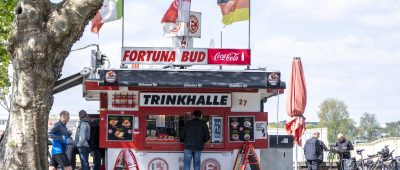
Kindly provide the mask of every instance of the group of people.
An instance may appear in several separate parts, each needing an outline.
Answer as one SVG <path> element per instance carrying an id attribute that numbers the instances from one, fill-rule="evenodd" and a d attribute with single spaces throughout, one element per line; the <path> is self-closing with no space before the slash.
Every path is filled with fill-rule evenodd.
<path id="1" fill-rule="evenodd" d="M 315 133 L 313 133 L 313 137 L 307 140 L 304 146 L 304 151 L 305 159 L 307 160 L 306 165 L 307 163 L 308 170 L 318 170 L 319 168 L 318 169 L 319 164 L 323 162 L 323 150 L 327 151 L 329 150 L 326 146 L 322 141 L 318 139 L 320 135 L 319 131 Z M 339 157 L 340 169 L 343 169 L 343 160 L 352 158 L 351 157 L 350 150 L 353 150 L 354 148 L 352 144 L 349 140 L 347 140 L 343 134 L 339 133 L 337 136 L 338 141 L 334 144 L 334 147 L 337 148 L 338 154 L 339 152 Z"/>
<path id="2" fill-rule="evenodd" d="M 72 134 L 71 130 L 68 130 L 66 125 L 70 118 L 69 112 L 65 111 L 61 111 L 59 116 L 59 120 L 51 127 L 48 133 L 48 136 L 51 141 L 52 145 L 51 153 L 51 157 L 49 165 L 49 169 L 52 170 L 56 169 L 60 166 L 65 170 L 70 170 L 75 168 L 76 161 L 75 160 L 76 154 L 79 154 L 82 170 L 90 170 L 89 162 L 88 157 L 89 157 L 89 153 L 93 153 L 94 167 L 96 170 L 100 169 L 101 160 L 104 155 L 101 151 L 98 144 L 98 140 L 91 139 L 91 133 L 95 134 L 96 130 L 94 125 L 99 122 L 91 121 L 86 111 L 82 110 L 79 113 L 79 117 L 80 121 L 75 134 L 75 139 L 72 138 Z"/>
<path id="3" fill-rule="evenodd" d="M 91 130 L 93 130 L 90 119 L 85 111 L 81 110 L 79 113 L 80 122 L 75 134 L 75 140 L 72 139 L 72 132 L 68 130 L 66 125 L 71 117 L 68 111 L 62 111 L 59 116 L 59 120 L 50 128 L 48 135 L 52 142 L 51 157 L 49 165 L 49 170 L 57 169 L 60 165 L 65 170 L 75 169 L 75 157 L 78 152 L 80 157 L 82 170 L 90 170 L 88 158 L 89 153 L 93 152 L 94 168 L 96 170 L 100 169 L 101 159 L 104 159 L 104 152 L 101 153 L 97 142 L 97 147 L 90 146 L 90 138 Z M 202 116 L 202 112 L 198 110 L 193 111 L 194 119 L 191 120 L 185 123 L 184 130 L 180 137 L 184 144 L 184 156 L 183 160 L 184 164 L 184 170 L 190 170 L 191 163 L 193 159 L 194 170 L 200 170 L 200 162 L 201 152 L 204 148 L 204 144 L 210 139 L 210 136 L 207 124 L 201 120 Z"/>

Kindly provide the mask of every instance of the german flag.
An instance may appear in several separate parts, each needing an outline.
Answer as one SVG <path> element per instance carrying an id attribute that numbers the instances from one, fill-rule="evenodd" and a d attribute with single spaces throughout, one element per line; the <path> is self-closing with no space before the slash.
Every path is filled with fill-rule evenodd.
<path id="1" fill-rule="evenodd" d="M 217 0 L 217 2 L 220 7 L 222 15 L 223 15 L 222 20 L 223 24 L 225 25 L 229 25 L 235 22 L 243 21 L 245 20 L 249 20 L 250 13 L 249 9 L 250 5 L 250 0 Z"/>

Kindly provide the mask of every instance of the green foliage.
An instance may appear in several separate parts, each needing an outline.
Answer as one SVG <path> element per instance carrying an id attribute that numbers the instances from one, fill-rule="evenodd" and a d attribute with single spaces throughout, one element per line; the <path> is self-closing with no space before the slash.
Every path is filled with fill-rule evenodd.
<path id="1" fill-rule="evenodd" d="M 8 76 L 8 71 L 7 69 L 10 63 L 10 58 L 9 54 L 6 49 L 6 45 L 11 29 L 11 24 L 13 20 L 14 16 L 13 10 L 17 3 L 17 0 L 1 0 L 0 3 L 0 100 L 4 99 L 4 96 L 8 93 L 8 89 L 11 84 L 9 79 Z"/>
<path id="2" fill-rule="evenodd" d="M 281 121 L 277 123 L 276 122 L 270 123 L 268 123 L 268 127 L 271 128 L 285 128 L 285 122 L 283 121 Z"/>
<path id="3" fill-rule="evenodd" d="M 365 139 L 367 139 L 368 142 L 378 139 L 380 135 L 379 136 L 381 127 L 377 119 L 375 114 L 365 113 L 360 117 L 360 124 L 358 128 L 358 132 L 359 136 Z"/>
<path id="4" fill-rule="evenodd" d="M 394 122 L 385 123 L 386 125 L 386 126 L 382 131 L 389 137 L 400 137 L 400 121 L 398 121 Z"/>
<path id="5" fill-rule="evenodd" d="M 334 143 L 337 141 L 336 136 L 339 132 L 340 133 L 344 134 L 346 138 L 351 140 L 355 135 L 356 133 L 356 127 L 354 126 L 355 122 L 349 117 L 349 114 L 347 110 L 347 107 L 343 101 L 340 101 L 336 99 L 326 99 L 320 104 L 319 109 L 318 116 L 320 120 L 319 125 L 321 127 L 327 127 L 328 129 L 328 139 L 329 143 Z"/>

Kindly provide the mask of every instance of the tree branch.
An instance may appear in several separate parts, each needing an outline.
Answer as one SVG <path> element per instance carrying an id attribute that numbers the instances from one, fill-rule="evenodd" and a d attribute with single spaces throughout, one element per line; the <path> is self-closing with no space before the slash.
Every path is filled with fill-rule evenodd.
<path id="1" fill-rule="evenodd" d="M 103 0 L 67 0 L 57 5 L 56 9 L 51 13 L 49 22 L 47 23 L 47 27 L 52 35 L 56 43 L 67 44 L 71 44 L 62 42 L 69 41 L 76 41 L 78 37 L 81 37 L 84 29 L 87 24 L 91 18 L 93 18 L 96 13 L 101 7 Z M 66 37 L 71 37 L 71 39 L 66 39 Z M 76 36 L 70 36 L 71 34 Z"/>

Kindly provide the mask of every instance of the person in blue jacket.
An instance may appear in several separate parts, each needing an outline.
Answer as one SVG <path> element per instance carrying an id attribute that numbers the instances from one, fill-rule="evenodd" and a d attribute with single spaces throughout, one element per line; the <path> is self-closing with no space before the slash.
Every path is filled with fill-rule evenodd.
<path id="1" fill-rule="evenodd" d="M 59 121 L 56 122 L 48 132 L 48 136 L 52 141 L 51 159 L 49 165 L 49 170 L 53 170 L 57 169 L 59 165 L 63 167 L 64 169 L 65 170 L 72 170 L 72 168 L 65 152 L 65 150 L 68 140 L 71 136 L 72 132 L 67 129 L 66 125 L 70 118 L 69 113 L 70 112 L 65 111 L 61 111 Z"/>

